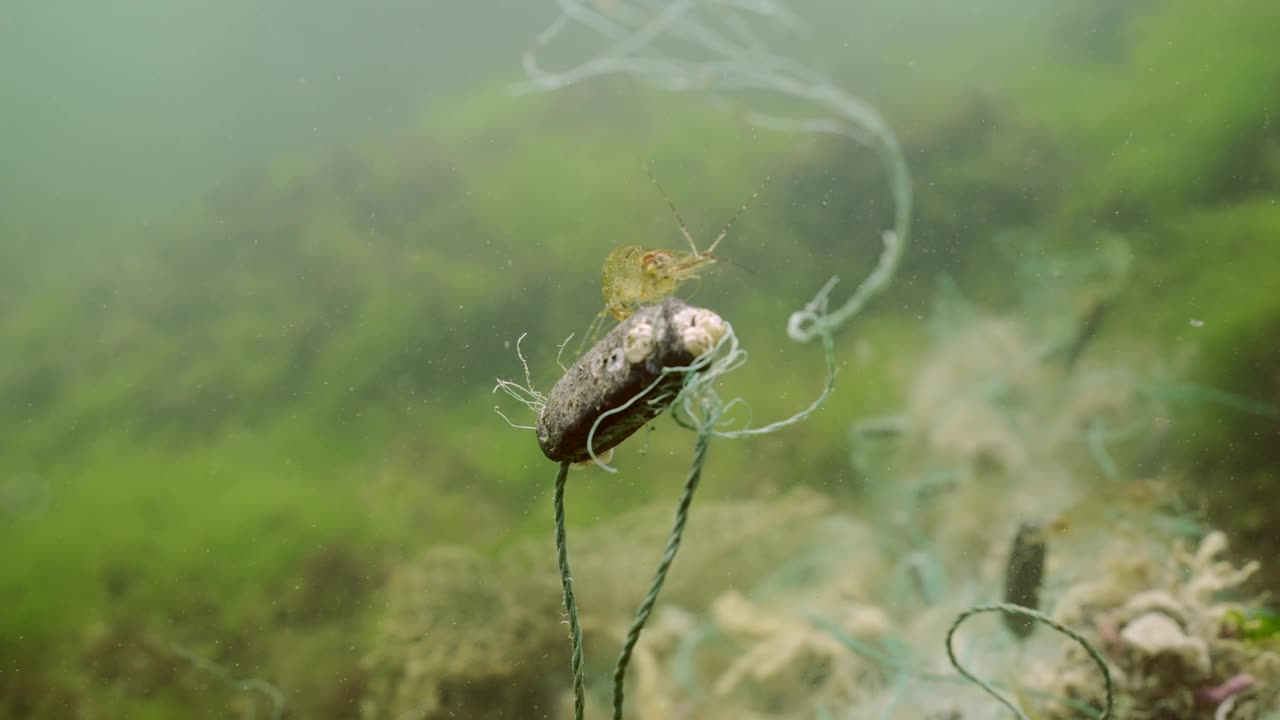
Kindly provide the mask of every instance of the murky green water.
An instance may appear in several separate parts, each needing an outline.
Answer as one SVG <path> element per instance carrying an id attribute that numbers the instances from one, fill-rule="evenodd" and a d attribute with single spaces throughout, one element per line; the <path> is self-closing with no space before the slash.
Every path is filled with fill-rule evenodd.
<path id="1" fill-rule="evenodd" d="M 1089 644 L 1112 676 L 1116 717 L 1268 718 L 1280 712 L 1275 590 L 1280 303 L 1280 11 L 1270 2 L 1007 3 L 988 5 L 637 1 L 443 5 L 33 3 L 0 23 L 0 718 L 573 718 L 571 654 L 553 531 L 554 462 L 545 459 L 529 426 L 601 310 L 601 263 L 620 244 L 674 251 L 676 266 L 636 265 L 637 278 L 679 278 L 679 296 L 730 323 L 715 366 L 675 400 L 683 428 L 666 412 L 615 449 L 610 466 L 571 471 L 566 486 L 567 543 L 584 637 L 586 718 L 610 716 L 615 658 L 662 553 L 691 463 L 702 472 L 679 553 L 627 670 L 627 718 L 986 718 L 1012 714 L 956 672 L 944 643 L 962 611 L 1007 599 L 1030 605 Z M 1073 639 L 983 612 L 955 630 L 956 659 L 1031 718 L 1098 717 L 1106 701 L 1101 671 Z M 1037 589 L 1009 589 L 1029 574 L 1010 545 L 1023 526 L 1046 549 Z M 536 412 L 494 389 L 499 379 L 520 383 Z M 814 338 L 796 343 L 787 322 L 800 310 Z M 813 412 L 770 434 L 728 437 L 800 414 Z M 711 256 L 697 257 L 755 192 Z M 811 301 L 833 274 L 840 276 L 824 307 Z M 694 462 L 698 434 L 709 437 L 705 462 Z M 830 328 L 830 369 L 819 330 Z"/>

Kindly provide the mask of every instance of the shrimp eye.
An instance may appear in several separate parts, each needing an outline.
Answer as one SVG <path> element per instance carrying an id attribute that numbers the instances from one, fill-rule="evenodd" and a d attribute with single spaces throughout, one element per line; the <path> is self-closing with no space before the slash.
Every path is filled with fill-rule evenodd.
<path id="1" fill-rule="evenodd" d="M 643 256 L 641 260 L 641 264 L 644 269 L 651 274 L 657 275 L 671 265 L 672 257 L 671 253 L 666 251 L 650 251 Z"/>

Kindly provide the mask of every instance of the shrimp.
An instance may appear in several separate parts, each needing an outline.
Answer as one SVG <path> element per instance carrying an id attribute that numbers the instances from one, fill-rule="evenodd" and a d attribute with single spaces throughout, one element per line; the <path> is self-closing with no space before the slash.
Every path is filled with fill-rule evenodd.
<path id="1" fill-rule="evenodd" d="M 728 222 L 705 251 L 699 251 L 676 207 L 652 175 L 651 179 L 665 198 L 678 223 L 682 234 L 689 244 L 692 253 L 685 254 L 670 250 L 644 248 L 638 245 L 627 245 L 615 248 L 607 257 L 602 269 L 602 289 L 605 311 L 621 322 L 643 305 L 654 303 L 675 292 L 682 283 L 699 278 L 698 270 L 719 260 L 712 254 L 738 218 L 759 195 L 759 191 L 754 192 Z"/>

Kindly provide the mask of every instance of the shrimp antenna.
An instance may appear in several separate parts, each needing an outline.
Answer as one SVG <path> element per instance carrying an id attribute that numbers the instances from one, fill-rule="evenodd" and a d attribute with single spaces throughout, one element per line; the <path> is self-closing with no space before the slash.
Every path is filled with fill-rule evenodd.
<path id="1" fill-rule="evenodd" d="M 760 195 L 760 190 L 756 190 L 730 219 L 719 234 L 703 254 L 709 256 L 725 237 L 738 218 L 753 202 Z M 767 183 L 770 178 L 766 177 L 764 182 Z"/>
<path id="2" fill-rule="evenodd" d="M 645 169 L 648 176 L 665 200 L 678 222 L 681 233 L 689 243 L 694 255 L 699 254 L 697 250 L 696 245 L 684 221 L 674 203 L 660 184 L 652 172 L 650 165 L 646 162 Z"/>

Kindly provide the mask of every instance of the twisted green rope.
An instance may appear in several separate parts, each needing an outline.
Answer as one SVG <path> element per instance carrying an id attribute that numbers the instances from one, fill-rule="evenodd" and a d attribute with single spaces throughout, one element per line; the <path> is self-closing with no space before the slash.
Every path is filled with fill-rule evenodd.
<path id="1" fill-rule="evenodd" d="M 669 569 L 680 546 L 693 496 L 699 484 L 712 433 L 711 424 L 707 424 L 698 434 L 691 469 L 678 505 L 674 523 L 664 552 L 661 558 L 646 596 L 639 607 L 630 627 L 615 667 L 613 678 L 614 682 L 613 720 L 621 720 L 623 716 L 624 688 L 625 675 L 635 646 L 656 602 Z"/>
<path id="2" fill-rule="evenodd" d="M 1112 678 L 1106 663 L 1096 649 L 1084 637 L 1035 610 L 1008 603 L 995 603 L 971 607 L 956 617 L 946 635 L 946 649 L 951 664 L 961 675 L 987 693 L 1011 711 L 1021 720 L 1028 720 L 1027 716 L 1016 706 L 989 684 L 975 676 L 962 666 L 955 655 L 953 647 L 953 637 L 959 626 L 969 617 L 980 613 L 997 612 L 1021 615 L 1042 623 L 1067 636 L 1080 644 L 1098 667 L 1104 679 L 1105 691 L 1105 707 L 1098 720 L 1106 720 L 1111 717 L 1114 703 Z"/>
<path id="3" fill-rule="evenodd" d="M 575 720 L 583 720 L 585 705 L 585 683 L 582 633 L 578 615 L 576 599 L 568 557 L 566 537 L 564 499 L 565 484 L 570 467 L 570 462 L 566 461 L 561 463 L 554 487 L 554 509 L 556 533 L 556 541 L 561 578 L 564 594 L 564 603 L 569 619 L 572 648 L 571 664 L 575 699 Z"/>

